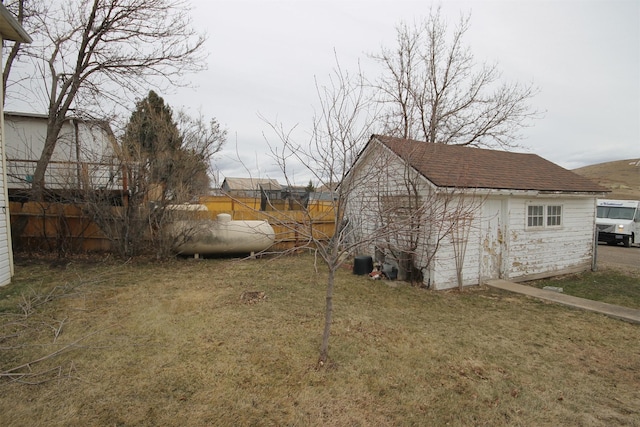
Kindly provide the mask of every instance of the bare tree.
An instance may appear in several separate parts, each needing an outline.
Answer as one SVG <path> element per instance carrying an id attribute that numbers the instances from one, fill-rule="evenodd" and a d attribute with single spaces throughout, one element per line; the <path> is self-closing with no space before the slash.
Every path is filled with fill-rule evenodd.
<path id="1" fill-rule="evenodd" d="M 77 116 L 104 115 L 99 109 L 108 103 L 117 104 L 131 94 L 140 94 L 140 88 L 145 88 L 154 83 L 158 86 L 167 83 L 174 85 L 184 84 L 181 79 L 185 73 L 201 70 L 203 66 L 203 45 L 205 37 L 196 33 L 191 26 L 187 1 L 179 0 L 77 0 L 51 3 L 34 0 L 30 4 L 39 5 L 39 13 L 30 17 L 40 31 L 34 34 L 34 44 L 23 52 L 31 58 L 33 79 L 30 83 L 44 100 L 49 117 L 44 148 L 35 169 L 32 190 L 32 200 L 41 200 L 44 196 L 44 180 L 45 172 L 54 150 L 61 127 L 70 110 Z"/>
<path id="2" fill-rule="evenodd" d="M 333 314 L 333 297 L 337 270 L 354 254 L 373 253 L 373 248 L 378 248 L 390 255 L 405 272 L 402 278 L 420 280 L 416 272 L 421 273 L 428 269 L 438 250 L 440 242 L 451 237 L 459 218 L 469 216 L 472 212 L 455 190 L 437 192 L 412 166 L 409 158 L 398 158 L 380 146 L 374 147 L 367 145 L 376 121 L 377 112 L 360 74 L 353 76 L 338 66 L 331 78 L 329 86 L 317 86 L 320 107 L 308 145 L 296 143 L 291 130 L 271 124 L 281 144 L 279 148 L 272 146 L 272 152 L 289 184 L 291 162 L 303 164 L 318 183 L 317 188 L 327 190 L 330 195 L 333 219 L 336 225 L 334 235 L 326 235 L 316 228 L 312 216 L 308 215 L 304 221 L 288 221 L 285 213 L 275 212 L 270 221 L 285 228 L 289 224 L 296 224 L 295 232 L 299 238 L 296 250 L 305 247 L 313 251 L 328 270 L 325 300 L 325 316 L 319 358 L 320 367 L 329 359 L 329 344 Z"/>
<path id="3" fill-rule="evenodd" d="M 528 124 L 529 120 L 537 116 L 537 112 L 533 111 L 529 103 L 537 91 L 532 85 L 509 84 L 500 82 L 501 78 L 497 65 L 477 64 L 472 53 L 465 45 L 463 40 L 469 28 L 469 16 L 461 18 L 451 33 L 439 9 L 431 10 L 428 19 L 412 26 L 402 22 L 397 28 L 397 47 L 390 49 L 386 48 L 372 57 L 384 67 L 383 76 L 373 85 L 378 92 L 379 101 L 384 105 L 384 134 L 410 139 L 438 143 L 506 148 L 514 147 L 520 129 Z"/>
<path id="4" fill-rule="evenodd" d="M 334 235 L 327 235 L 316 229 L 311 214 L 292 231 L 298 234 L 299 242 L 297 248 L 306 247 L 313 251 L 317 258 L 328 268 L 325 302 L 325 317 L 319 359 L 320 366 L 327 363 L 333 311 L 333 294 L 337 271 L 346 259 L 363 242 L 354 234 L 357 230 L 345 215 L 346 206 L 359 182 L 344 180 L 357 156 L 372 132 L 372 128 L 376 115 L 360 74 L 351 75 L 338 65 L 331 76 L 328 85 L 322 86 L 316 81 L 319 109 L 313 120 L 313 127 L 309 142 L 302 144 L 296 141 L 292 130 L 287 130 L 280 124 L 269 123 L 279 139 L 279 146 L 270 144 L 273 157 L 278 163 L 288 184 L 292 184 L 291 163 L 303 164 L 313 179 L 317 192 L 324 191 L 325 196 L 331 201 L 331 213 L 336 227 Z M 291 224 L 295 222 L 280 220 L 277 224 Z M 279 220 L 274 216 L 274 222 Z"/>
<path id="5" fill-rule="evenodd" d="M 205 194 L 211 187 L 211 178 L 216 173 L 212 169 L 214 156 L 220 152 L 227 139 L 227 130 L 223 128 L 217 119 L 213 118 L 208 119 L 200 112 L 193 116 L 182 110 L 177 112 L 176 124 L 180 132 L 182 153 L 181 160 L 185 165 L 179 168 L 184 171 L 189 171 L 190 176 L 181 178 L 182 188 L 190 187 L 190 192 L 180 191 L 177 193 L 188 194 L 192 197 L 196 194 L 200 195 Z"/>

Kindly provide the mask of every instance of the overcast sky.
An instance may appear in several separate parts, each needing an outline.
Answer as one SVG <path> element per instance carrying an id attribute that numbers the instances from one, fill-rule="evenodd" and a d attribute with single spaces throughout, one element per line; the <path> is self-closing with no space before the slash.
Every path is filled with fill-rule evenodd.
<path id="1" fill-rule="evenodd" d="M 359 60 L 364 71 L 375 69 L 367 54 L 380 52 L 381 46 L 394 47 L 396 25 L 402 21 L 411 22 L 427 16 L 432 3 L 425 1 L 374 1 L 344 0 L 340 1 L 192 0 L 194 25 L 208 33 L 207 49 L 210 53 L 208 70 L 191 79 L 198 88 L 165 95 L 165 100 L 175 109 L 182 107 L 218 119 L 229 131 L 229 143 L 217 160 L 221 181 L 225 177 L 253 176 L 279 178 L 280 173 L 269 158 L 264 134 L 272 141 L 277 141 L 260 115 L 290 127 L 297 124 L 303 129 L 309 128 L 316 100 L 314 78 L 324 82 L 335 65 L 334 50 L 342 67 L 354 69 Z M 534 100 L 534 108 L 546 112 L 542 118 L 523 131 L 521 143 L 529 151 L 570 169 L 607 161 L 640 157 L 640 1 L 595 1 L 571 0 L 559 1 L 455 1 L 440 2 L 444 16 L 453 24 L 462 12 L 472 14 L 466 41 L 478 61 L 497 61 L 506 81 L 535 84 L 541 90 Z M 306 174 L 297 170 L 298 184 L 305 184 Z M 237 152 L 243 160 L 248 172 L 237 160 Z"/>

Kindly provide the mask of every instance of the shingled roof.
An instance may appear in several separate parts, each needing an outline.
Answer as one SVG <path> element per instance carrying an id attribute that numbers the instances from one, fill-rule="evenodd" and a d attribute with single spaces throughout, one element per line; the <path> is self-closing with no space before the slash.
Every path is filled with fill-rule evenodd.
<path id="1" fill-rule="evenodd" d="M 430 181 L 440 187 L 528 190 L 551 192 L 569 192 L 602 193 L 608 190 L 575 173 L 561 167 L 534 154 L 510 152 L 463 146 L 439 144 L 378 135 L 372 135 L 371 140 L 376 139 L 407 162 Z"/>

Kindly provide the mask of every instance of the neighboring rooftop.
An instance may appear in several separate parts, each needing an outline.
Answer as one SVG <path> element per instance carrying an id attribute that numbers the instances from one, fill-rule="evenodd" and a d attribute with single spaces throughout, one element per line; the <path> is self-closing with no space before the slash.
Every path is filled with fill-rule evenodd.
<path id="1" fill-rule="evenodd" d="M 265 190 L 281 190 L 282 186 L 274 179 L 243 178 L 230 178 L 225 178 L 222 186 L 224 190 L 239 191 L 250 191 L 262 189 Z"/>

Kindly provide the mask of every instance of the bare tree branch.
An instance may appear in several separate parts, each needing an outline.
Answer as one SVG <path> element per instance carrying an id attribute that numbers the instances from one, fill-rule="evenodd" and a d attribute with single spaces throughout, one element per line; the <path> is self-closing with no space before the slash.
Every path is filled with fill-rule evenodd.
<path id="1" fill-rule="evenodd" d="M 496 65 L 477 64 L 472 53 L 463 43 L 469 27 L 470 17 L 463 15 L 450 33 L 439 8 L 431 11 L 429 17 L 424 21 L 413 26 L 402 24 L 397 27 L 397 46 L 392 49 L 386 48 L 371 57 L 383 65 L 384 73 L 373 86 L 378 92 L 379 102 L 385 106 L 384 112 L 385 134 L 434 143 L 494 147 L 506 149 L 517 147 L 518 131 L 540 115 L 530 107 L 530 102 L 538 90 L 532 85 L 500 83 L 501 75 Z"/>
<path id="2" fill-rule="evenodd" d="M 27 49 L 21 46 L 23 53 L 29 57 L 37 74 L 32 70 L 25 71 L 33 77 L 31 84 L 34 88 L 44 88 L 49 119 L 44 149 L 37 164 L 32 187 L 32 199 L 41 200 L 44 196 L 44 175 L 54 149 L 62 124 L 70 111 L 98 116 L 109 96 L 124 100 L 148 90 L 149 86 L 185 85 L 184 74 L 204 70 L 204 35 L 196 33 L 190 24 L 188 2 L 180 0 L 77 0 L 47 4 L 42 0 L 31 0 L 30 4 L 37 5 L 40 12 L 30 17 L 38 31 L 33 35 L 34 43 Z"/>

